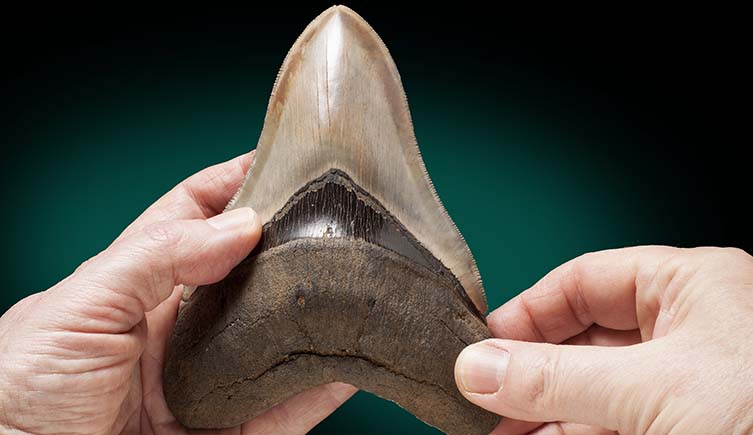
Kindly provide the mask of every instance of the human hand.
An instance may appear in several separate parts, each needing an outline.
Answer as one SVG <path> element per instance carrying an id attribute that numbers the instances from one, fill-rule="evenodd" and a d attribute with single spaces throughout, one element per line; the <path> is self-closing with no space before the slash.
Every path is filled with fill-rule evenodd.
<path id="1" fill-rule="evenodd" d="M 243 208 L 218 215 L 240 186 L 253 158 L 250 153 L 231 161 L 211 167 L 187 179 L 152 205 L 105 250 L 83 264 L 70 276 L 48 290 L 25 298 L 0 317 L 0 434 L 183 434 L 188 432 L 177 423 L 167 407 L 162 390 L 162 375 L 166 341 L 172 331 L 181 297 L 179 284 L 200 285 L 219 281 L 253 249 L 261 234 L 260 222 L 251 209 Z M 236 428 L 201 433 L 232 434 L 304 434 L 356 392 L 354 387 L 344 384 L 328 384 L 309 390 L 271 409 L 261 416 Z"/>
<path id="2" fill-rule="evenodd" d="M 467 347 L 457 359 L 455 374 L 459 390 L 472 402 L 505 417 L 493 434 L 590 434 L 594 433 L 653 434 L 752 434 L 753 426 L 753 257 L 740 250 L 711 248 L 681 249 L 665 247 L 638 247 L 587 254 L 565 264 L 488 316 L 488 324 L 493 336 L 506 339 L 490 339 Z"/>

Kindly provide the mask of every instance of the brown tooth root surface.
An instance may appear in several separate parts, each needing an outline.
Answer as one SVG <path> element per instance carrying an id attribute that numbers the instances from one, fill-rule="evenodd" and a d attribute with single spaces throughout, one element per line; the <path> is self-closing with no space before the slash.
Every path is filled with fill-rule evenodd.
<path id="1" fill-rule="evenodd" d="M 181 423 L 191 428 L 220 428 L 240 424 L 307 388 L 334 381 L 346 382 L 395 402 L 429 424 L 449 434 L 488 434 L 500 418 L 473 405 L 461 396 L 454 383 L 453 368 L 456 357 L 466 345 L 490 337 L 485 324 L 466 306 L 448 280 L 411 260 L 375 244 L 353 238 L 306 238 L 284 243 L 247 259 L 219 284 L 199 288 L 182 309 L 169 348 L 165 376 L 165 396 L 172 412 Z"/>
<path id="2" fill-rule="evenodd" d="M 341 171 L 333 169 L 304 185 L 264 227 L 262 240 L 253 253 L 220 283 L 197 289 L 182 307 L 169 349 L 164 381 L 165 396 L 172 411 L 183 424 L 192 428 L 218 428 L 236 425 L 256 416 L 272 406 L 308 388 L 333 381 L 344 381 L 398 403 L 421 419 L 451 434 L 487 434 L 500 418 L 468 403 L 455 388 L 453 372 L 455 358 L 466 345 L 490 337 L 483 318 L 452 273 L 410 234 L 405 227 L 376 200 Z"/>

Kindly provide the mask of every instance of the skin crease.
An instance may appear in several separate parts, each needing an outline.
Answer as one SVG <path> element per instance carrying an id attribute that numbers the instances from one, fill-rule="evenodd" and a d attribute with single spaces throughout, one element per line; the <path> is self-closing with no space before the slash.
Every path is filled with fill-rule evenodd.
<path id="1" fill-rule="evenodd" d="M 166 342 L 176 319 L 182 284 L 201 285 L 219 281 L 253 249 L 262 230 L 253 210 L 242 208 L 216 217 L 239 187 L 252 161 L 251 153 L 195 174 L 163 196 L 126 229 L 106 250 L 84 263 L 71 275 L 50 289 L 24 298 L 0 318 L 0 433 L 5 434 L 287 434 L 304 434 L 333 411 L 357 390 L 352 386 L 338 383 L 320 386 L 294 397 L 239 427 L 218 431 L 188 431 L 177 423 L 167 407 L 162 392 L 162 373 Z"/>
<path id="2" fill-rule="evenodd" d="M 738 249 L 705 248 L 685 249 L 651 246 L 590 253 L 568 262 L 489 315 L 488 322 L 492 335 L 506 339 L 491 339 L 467 347 L 457 359 L 455 377 L 461 391 L 471 402 L 509 418 L 502 421 L 492 434 L 674 434 L 753 434 L 753 257 Z"/>

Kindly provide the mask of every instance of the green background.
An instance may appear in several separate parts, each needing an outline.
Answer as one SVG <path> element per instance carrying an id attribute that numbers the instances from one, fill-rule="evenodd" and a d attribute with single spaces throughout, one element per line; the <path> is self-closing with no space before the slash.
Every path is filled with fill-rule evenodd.
<path id="1" fill-rule="evenodd" d="M 499 306 L 562 262 L 588 251 L 650 243 L 681 245 L 718 244 L 745 245 L 748 233 L 741 229 L 734 198 L 747 191 L 747 182 L 736 174 L 737 151 L 719 127 L 719 109 L 699 78 L 703 71 L 691 69 L 692 53 L 684 46 L 674 46 L 675 60 L 666 60 L 663 49 L 674 44 L 658 25 L 644 22 L 653 32 L 644 39 L 622 37 L 619 28 L 599 39 L 553 21 L 529 20 L 532 29 L 505 18 L 500 25 L 474 15 L 473 25 L 459 25 L 465 11 L 438 11 L 435 16 L 407 11 L 395 15 L 369 3 L 358 10 L 376 28 L 390 48 L 402 74 L 423 158 L 441 199 L 469 243 L 480 268 L 491 308 Z M 52 21 L 32 21 L 37 36 L 24 36 L 24 44 L 4 47 L 14 66 L 3 72 L 2 162 L 0 167 L 5 211 L 2 215 L 4 287 L 0 296 L 0 313 L 26 295 L 50 287 L 103 248 L 149 204 L 182 179 L 204 167 L 250 150 L 257 141 L 276 70 L 295 37 L 320 8 L 309 5 L 292 11 L 283 8 L 241 16 L 119 18 L 110 16 L 80 25 L 54 25 Z M 361 392 L 312 433 L 413 434 L 436 432 L 393 404 Z"/>

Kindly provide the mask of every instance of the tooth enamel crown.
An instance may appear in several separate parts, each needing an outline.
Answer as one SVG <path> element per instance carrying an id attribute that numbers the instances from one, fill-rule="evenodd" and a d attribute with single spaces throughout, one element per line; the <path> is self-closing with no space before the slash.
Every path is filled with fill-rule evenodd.
<path id="1" fill-rule="evenodd" d="M 468 246 L 437 196 L 420 155 L 399 73 L 386 47 L 373 29 L 356 13 L 344 6 L 335 6 L 322 13 L 307 27 L 288 53 L 276 80 L 253 164 L 242 187 L 227 208 L 240 204 L 254 208 L 265 223 L 306 183 L 331 169 L 341 170 L 372 195 L 407 228 L 409 232 L 455 275 L 481 314 L 486 313 L 487 306 L 480 275 Z"/>

